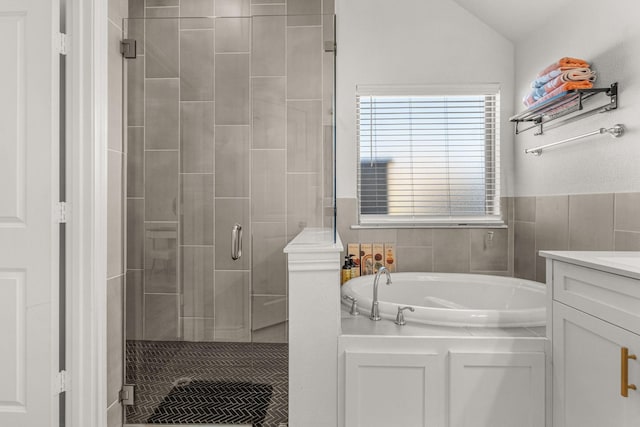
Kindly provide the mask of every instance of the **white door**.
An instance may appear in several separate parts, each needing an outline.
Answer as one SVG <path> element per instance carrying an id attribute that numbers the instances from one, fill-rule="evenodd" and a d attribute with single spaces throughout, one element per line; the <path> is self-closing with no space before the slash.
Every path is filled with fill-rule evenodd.
<path id="1" fill-rule="evenodd" d="M 53 386 L 58 357 L 58 306 L 57 299 L 58 249 L 58 225 L 54 220 L 54 205 L 58 196 L 58 54 L 55 43 L 59 20 L 59 6 L 56 0 L 0 0 L 0 39 L 2 43 L 2 58 L 0 62 L 0 341 L 0 426 L 23 427 L 43 427 L 57 425 L 58 397 Z"/>
<path id="2" fill-rule="evenodd" d="M 606 426 L 627 427 L 640 426 L 640 336 L 560 303 L 554 302 L 553 315 L 553 356 L 554 366 L 553 373 L 554 427 L 601 427 Z M 629 354 L 637 354 L 638 360 L 628 360 L 628 383 L 637 385 L 637 390 L 628 390 L 628 397 L 621 396 L 621 347 L 629 348 Z"/>

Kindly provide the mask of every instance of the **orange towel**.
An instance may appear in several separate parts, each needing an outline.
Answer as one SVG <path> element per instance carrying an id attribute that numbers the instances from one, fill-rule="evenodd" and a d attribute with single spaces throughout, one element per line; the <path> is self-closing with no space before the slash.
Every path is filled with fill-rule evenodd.
<path id="1" fill-rule="evenodd" d="M 569 82 L 586 81 L 593 82 L 595 79 L 595 74 L 588 69 L 579 69 L 575 70 L 569 70 L 565 71 L 557 77 L 547 83 L 543 87 L 546 94 L 550 93 L 558 87 L 565 83 Z M 582 70 L 588 70 L 585 72 L 579 72 Z"/>
<path id="2" fill-rule="evenodd" d="M 565 70 L 573 68 L 590 68 L 590 64 L 582 59 L 570 57 L 563 57 L 554 63 L 548 66 L 538 74 L 538 78 L 539 77 L 543 76 L 555 69 Z"/>

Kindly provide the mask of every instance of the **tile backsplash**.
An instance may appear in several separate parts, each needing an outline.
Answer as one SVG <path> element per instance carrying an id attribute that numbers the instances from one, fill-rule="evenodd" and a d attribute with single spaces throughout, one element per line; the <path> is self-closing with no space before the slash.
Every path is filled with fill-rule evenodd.
<path id="1" fill-rule="evenodd" d="M 596 194 L 502 198 L 501 202 L 506 228 L 432 229 L 351 229 L 352 225 L 357 224 L 357 200 L 353 198 L 341 198 L 337 199 L 338 217 L 338 231 L 344 243 L 356 242 L 365 243 L 383 242 L 396 244 L 397 271 L 429 271 L 505 275 L 546 282 L 545 259 L 537 255 L 540 250 L 640 250 L 640 193 L 606 193 Z"/>

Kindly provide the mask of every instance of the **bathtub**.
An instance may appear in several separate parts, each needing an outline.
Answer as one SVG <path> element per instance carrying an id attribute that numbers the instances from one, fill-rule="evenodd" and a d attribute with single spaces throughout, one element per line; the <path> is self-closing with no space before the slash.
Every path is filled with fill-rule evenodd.
<path id="1" fill-rule="evenodd" d="M 379 310 L 381 318 L 395 319 L 398 306 L 414 306 L 415 312 L 404 311 L 406 321 L 433 325 L 469 327 L 532 327 L 545 325 L 545 284 L 522 279 L 498 276 L 471 274 L 437 273 L 392 273 L 392 284 L 387 287 L 385 277 L 381 276 L 378 288 Z M 359 311 L 368 317 L 371 307 L 374 276 L 368 275 L 349 280 L 342 286 L 341 293 L 356 298 Z M 343 298 L 343 305 L 351 304 Z"/>

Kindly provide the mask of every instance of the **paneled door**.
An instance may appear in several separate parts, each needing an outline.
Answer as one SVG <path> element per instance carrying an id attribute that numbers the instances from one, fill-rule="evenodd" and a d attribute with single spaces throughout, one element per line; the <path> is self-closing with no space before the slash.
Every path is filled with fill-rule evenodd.
<path id="1" fill-rule="evenodd" d="M 1 0 L 0 5 L 0 40 L 4 41 L 0 66 L 0 340 L 0 425 L 14 427 L 57 426 L 58 395 L 53 385 L 57 370 L 58 334 L 57 276 L 58 272 L 58 227 L 54 214 L 54 206 L 58 199 L 58 106 L 59 86 L 58 77 L 59 55 L 56 43 L 59 19 L 59 3 L 55 0 Z"/>

